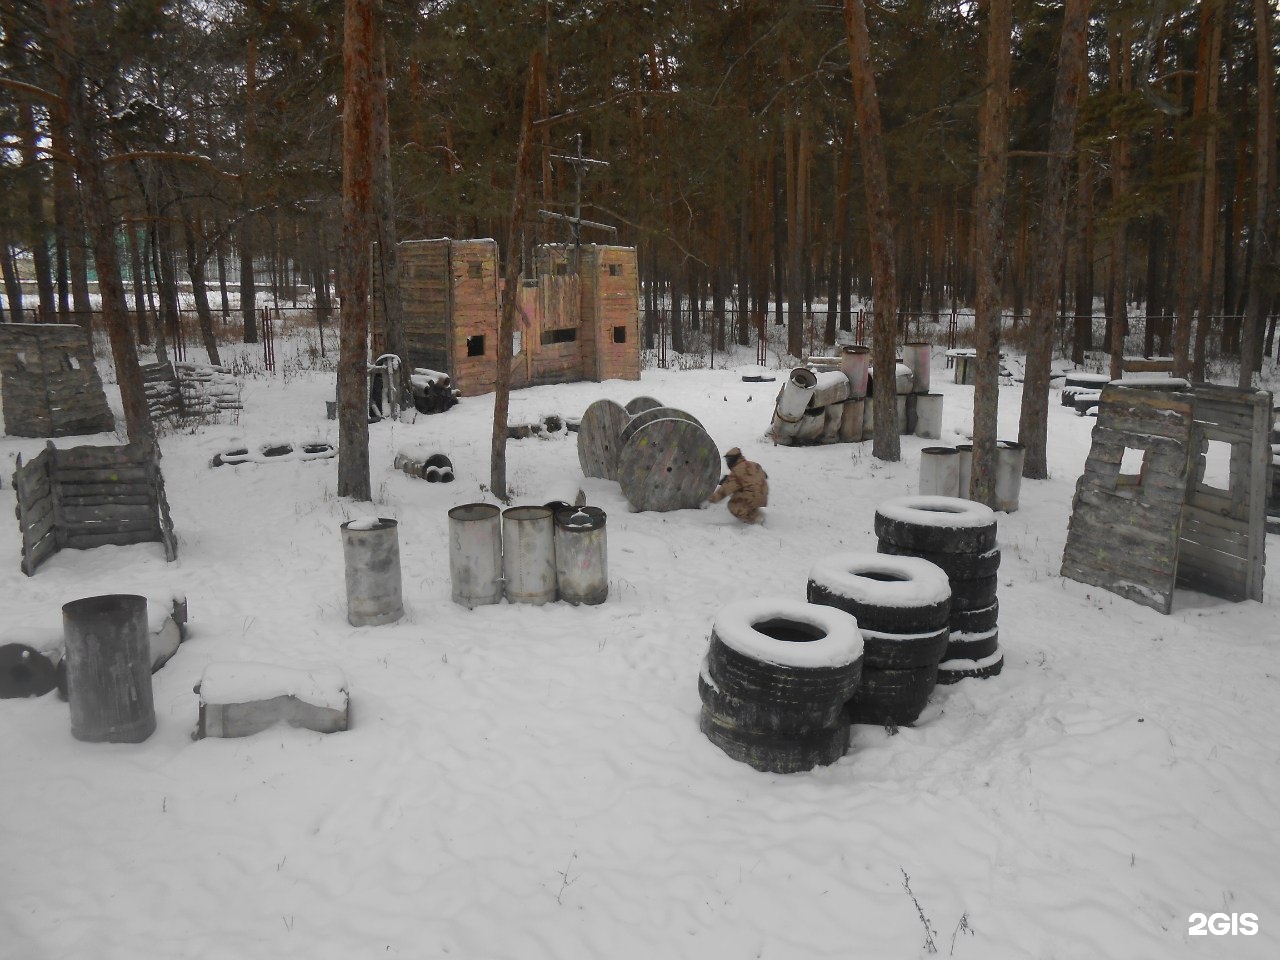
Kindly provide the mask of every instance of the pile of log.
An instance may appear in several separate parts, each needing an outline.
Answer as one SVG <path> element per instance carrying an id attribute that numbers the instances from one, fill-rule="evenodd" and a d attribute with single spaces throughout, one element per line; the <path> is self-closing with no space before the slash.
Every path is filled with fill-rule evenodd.
<path id="1" fill-rule="evenodd" d="M 48 558 L 64 547 L 83 549 L 109 544 L 120 545 L 161 541 L 168 561 L 176 559 L 176 544 L 154 442 L 141 441 L 121 446 L 80 446 L 61 450 L 48 443 L 45 450 L 24 465 L 20 457 L 13 478 L 17 502 L 16 512 L 22 539 L 21 569 L 29 576 Z"/>
<path id="2" fill-rule="evenodd" d="M 585 475 L 618 481 L 631 507 L 638 511 L 665 511 L 696 508 L 715 491 L 720 474 L 720 455 L 715 444 L 697 419 L 683 410 L 662 406 L 652 398 L 638 397 L 625 407 L 610 400 L 599 400 L 589 406 L 580 420 L 577 441 L 580 464 Z"/>
<path id="3" fill-rule="evenodd" d="M 144 390 L 153 420 L 164 419 L 174 422 L 194 418 L 211 419 L 230 411 L 233 420 L 238 419 L 238 413 L 243 407 L 240 381 L 223 366 L 187 362 L 169 363 L 143 364 Z"/>
<path id="4" fill-rule="evenodd" d="M 415 368 L 410 377 L 410 384 L 415 408 L 420 412 L 427 414 L 445 412 L 458 402 L 462 392 L 454 387 L 448 373 L 424 368 Z"/>

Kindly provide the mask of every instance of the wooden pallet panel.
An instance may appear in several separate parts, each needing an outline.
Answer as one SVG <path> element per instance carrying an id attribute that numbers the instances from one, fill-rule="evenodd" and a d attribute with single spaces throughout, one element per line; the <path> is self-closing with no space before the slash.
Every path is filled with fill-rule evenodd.
<path id="1" fill-rule="evenodd" d="M 715 491 L 720 472 L 720 454 L 713 440 L 698 423 L 678 419 L 660 419 L 643 426 L 632 435 L 622 450 L 617 478 L 628 501 L 638 511 L 665 511 L 696 508 Z"/>

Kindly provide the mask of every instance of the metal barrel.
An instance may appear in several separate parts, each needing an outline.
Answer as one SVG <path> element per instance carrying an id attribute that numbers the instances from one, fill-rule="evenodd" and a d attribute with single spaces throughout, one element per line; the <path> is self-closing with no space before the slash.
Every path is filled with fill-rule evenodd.
<path id="1" fill-rule="evenodd" d="M 398 521 L 377 517 L 375 521 L 349 521 L 341 525 L 343 539 L 348 615 L 348 622 L 354 626 L 379 625 L 394 622 L 403 615 L 401 573 L 398 543 Z"/>
<path id="2" fill-rule="evenodd" d="M 136 743 L 146 740 L 156 728 L 151 676 L 151 662 L 146 597 L 120 594 L 89 597 L 62 605 L 67 674 L 67 691 L 71 716 L 72 735 L 78 740 L 92 742 Z"/>
<path id="3" fill-rule="evenodd" d="M 923 496 L 934 496 L 957 497 L 959 493 L 959 453 L 954 447 L 926 447 L 921 450 L 919 494 Z"/>
<path id="4" fill-rule="evenodd" d="M 557 589 L 560 599 L 573 604 L 598 604 L 604 602 L 608 595 L 606 532 L 606 514 L 598 507 L 586 506 L 579 508 L 571 507 L 554 512 L 554 542 Z"/>
<path id="5" fill-rule="evenodd" d="M 553 517 L 552 510 L 542 506 L 515 506 L 502 511 L 502 566 L 505 595 L 509 602 L 529 603 L 539 605 L 556 599 L 556 572 Z"/>
<path id="6" fill-rule="evenodd" d="M 503 585 L 501 511 L 498 506 L 486 503 L 467 503 L 448 510 L 450 551 L 449 558 L 453 602 L 468 607 L 498 603 L 503 597 Z"/>
<path id="7" fill-rule="evenodd" d="M 1025 446 L 1019 442 L 1007 440 L 999 440 L 996 446 L 995 509 L 1004 512 L 1016 512 L 1019 505 L 1020 485 L 1025 457 Z"/>
<path id="8" fill-rule="evenodd" d="M 916 415 L 915 436 L 926 439 L 939 439 L 941 435 L 941 428 L 943 408 L 943 395 L 939 393 L 922 393 L 915 396 Z"/>

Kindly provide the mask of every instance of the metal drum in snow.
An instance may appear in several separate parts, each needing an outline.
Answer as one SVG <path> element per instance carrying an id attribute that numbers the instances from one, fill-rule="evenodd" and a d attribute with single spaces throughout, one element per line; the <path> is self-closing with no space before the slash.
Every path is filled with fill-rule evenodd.
<path id="1" fill-rule="evenodd" d="M 776 416 L 788 423 L 796 423 L 803 417 L 818 382 L 817 376 L 810 370 L 803 366 L 792 370 L 784 383 L 776 404 Z"/>
<path id="2" fill-rule="evenodd" d="M 847 346 L 842 349 L 840 368 L 850 381 L 850 395 L 855 397 L 866 396 L 868 388 L 868 380 L 870 365 L 870 348 L 863 346 Z"/>
<path id="3" fill-rule="evenodd" d="M 573 604 L 598 604 L 606 601 L 608 593 L 606 535 L 606 515 L 599 507 L 585 506 L 580 508 L 571 507 L 557 511 L 554 516 L 554 535 L 556 580 L 560 599 Z"/>
<path id="4" fill-rule="evenodd" d="M 903 344 L 902 348 L 904 364 L 913 372 L 913 392 L 920 394 L 928 394 L 930 386 L 931 343 L 926 342 L 911 342 Z"/>
<path id="5" fill-rule="evenodd" d="M 959 453 L 954 447 L 926 447 L 921 450 L 919 494 L 923 496 L 934 496 L 957 497 L 959 490 Z"/>
<path id="6" fill-rule="evenodd" d="M 348 622 L 354 626 L 380 625 L 395 622 L 403 616 L 401 573 L 398 543 L 398 521 L 387 518 L 371 518 L 345 522 L 341 526 L 343 540 L 348 614 Z"/>
<path id="7" fill-rule="evenodd" d="M 1020 484 L 1025 458 L 1025 446 L 1017 441 L 1002 440 L 997 442 L 996 453 L 995 510 L 1006 512 L 1016 512 L 1019 505 Z"/>
<path id="8" fill-rule="evenodd" d="M 450 551 L 449 558 L 453 601 L 470 609 L 476 606 L 499 603 L 503 594 L 501 510 L 496 505 L 485 503 L 468 503 L 448 510 Z"/>
<path id="9" fill-rule="evenodd" d="M 962 499 L 968 499 L 971 476 L 973 447 L 972 443 L 957 444 L 956 448 L 959 456 L 959 489 L 958 497 Z"/>
<path id="10" fill-rule="evenodd" d="M 916 422 L 914 432 L 917 437 L 928 439 L 939 439 L 941 434 L 941 427 L 943 407 L 943 395 L 934 393 L 920 393 L 915 395 L 916 415 Z"/>
<path id="11" fill-rule="evenodd" d="M 151 659 L 146 597 L 134 595 L 103 595 L 70 602 L 62 606 L 67 676 L 67 692 L 70 708 L 72 735 L 78 740 L 90 742 L 136 743 L 146 740 L 156 728 L 151 675 Z"/>
<path id="12" fill-rule="evenodd" d="M 556 571 L 553 516 L 552 511 L 542 506 L 516 506 L 502 511 L 502 566 L 506 599 L 510 602 L 527 603 L 538 605 L 553 601 L 556 597 Z"/>

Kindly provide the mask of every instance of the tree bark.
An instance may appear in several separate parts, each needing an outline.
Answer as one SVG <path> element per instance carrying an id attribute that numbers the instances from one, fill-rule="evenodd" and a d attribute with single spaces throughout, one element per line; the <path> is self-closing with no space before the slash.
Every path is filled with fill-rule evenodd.
<path id="1" fill-rule="evenodd" d="M 896 461 L 900 460 L 900 443 L 897 420 L 896 376 L 896 283 L 894 259 L 894 220 L 889 204 L 887 171 L 879 105 L 872 62 L 870 37 L 863 0 L 845 0 L 844 11 L 861 154 L 863 161 L 874 292 L 874 330 L 872 342 L 873 386 L 873 456 L 881 460 Z"/>
<path id="2" fill-rule="evenodd" d="M 1241 364 L 1238 385 L 1245 388 L 1251 387 L 1253 374 L 1261 369 L 1265 315 L 1268 298 L 1264 290 L 1263 277 L 1268 265 L 1275 267 L 1276 215 L 1275 78 L 1271 39 L 1271 4 L 1266 0 L 1254 0 L 1258 78 L 1258 91 L 1255 172 L 1254 176 L 1255 204 L 1251 244 L 1252 248 L 1241 351 Z"/>
<path id="3" fill-rule="evenodd" d="M 338 495 L 366 501 L 371 499 L 368 442 L 367 342 L 369 327 L 370 252 L 375 233 L 375 210 L 372 192 L 374 149 L 375 84 L 374 80 L 375 0 L 345 0 L 343 64 L 344 87 L 342 216 L 343 228 L 340 359 L 338 366 L 338 413 L 339 441 Z"/>
<path id="4" fill-rule="evenodd" d="M 257 196 L 252 183 L 256 174 L 256 86 L 258 53 L 256 37 L 250 36 L 246 54 L 246 101 L 243 144 L 242 217 L 236 240 L 240 259 L 240 307 L 242 319 L 244 343 L 257 343 L 259 339 L 256 315 L 256 289 L 254 271 L 254 220 L 253 206 Z M 344 145 L 344 178 L 345 174 L 345 149 Z M 346 9 L 350 12 L 350 1 Z"/>
<path id="5" fill-rule="evenodd" d="M 987 20 L 986 62 L 986 90 L 982 104 L 979 138 L 978 180 L 975 199 L 976 233 L 976 281 L 975 332 L 977 372 L 975 377 L 973 447 L 969 499 L 992 506 L 995 501 L 995 473 L 999 379 L 999 350 L 1001 327 L 1001 282 L 1004 260 L 1004 222 L 1008 143 L 1008 108 L 1011 61 L 1011 0 L 986 0 Z"/>
<path id="6" fill-rule="evenodd" d="M 378 287 L 383 324 L 382 337 L 385 351 L 399 357 L 399 395 L 407 400 L 410 395 L 410 372 L 407 361 L 394 197 L 391 169 L 390 137 L 387 104 L 386 44 L 381 14 L 381 0 L 378 0 L 379 15 L 376 19 L 376 58 L 374 68 L 375 99 L 374 134 L 376 149 L 374 168 L 374 197 L 376 208 L 377 241 L 375 249 L 380 283 Z"/>
<path id="7" fill-rule="evenodd" d="M 1023 476 L 1032 479 L 1047 479 L 1047 426 L 1051 360 L 1055 326 L 1055 307 L 1065 255 L 1071 156 L 1074 145 L 1081 76 L 1084 72 L 1090 0 L 1066 0 L 1059 50 L 1053 107 L 1051 115 L 1044 196 L 1034 254 L 1036 266 L 1029 321 L 1029 341 L 1024 372 L 1024 383 L 1018 438 L 1025 448 Z"/>
<path id="8" fill-rule="evenodd" d="M 188 275 L 191 280 L 199 328 L 210 365 L 222 365 L 213 325 L 213 319 L 208 297 L 205 266 L 207 257 L 203 254 L 199 226 L 185 201 L 181 204 Z"/>
<path id="9" fill-rule="evenodd" d="M 19 101 L 18 107 L 22 157 L 27 211 L 28 241 L 32 254 L 40 311 L 44 322 L 56 322 L 57 308 L 48 243 L 48 224 L 45 212 L 45 201 L 42 171 L 43 165 L 37 157 L 37 144 L 38 138 L 33 111 L 29 103 Z"/>

